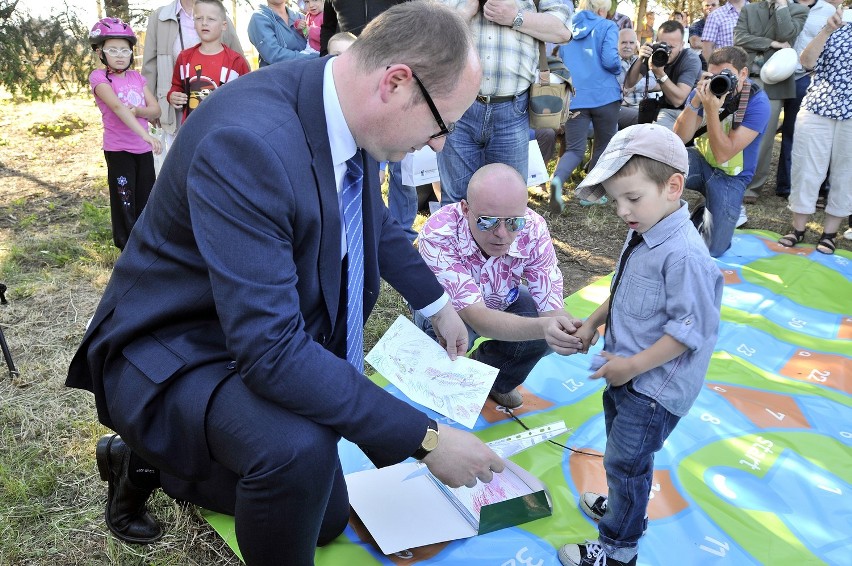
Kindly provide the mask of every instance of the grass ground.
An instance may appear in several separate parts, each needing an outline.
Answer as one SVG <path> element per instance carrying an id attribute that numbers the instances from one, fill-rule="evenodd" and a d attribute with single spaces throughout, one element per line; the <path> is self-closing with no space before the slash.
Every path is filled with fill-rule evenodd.
<path id="1" fill-rule="evenodd" d="M 63 387 L 67 366 L 110 274 L 117 252 L 111 244 L 104 160 L 100 150 L 101 120 L 90 98 L 78 98 L 59 102 L 18 104 L 0 99 L 0 281 L 8 285 L 8 305 L 0 307 L 0 323 L 21 375 L 11 380 L 0 364 L 0 565 L 194 564 L 223 565 L 239 563 L 193 508 L 182 508 L 161 494 L 153 499 L 153 510 L 167 530 L 164 539 L 155 545 L 137 547 L 119 543 L 107 533 L 102 517 L 106 486 L 98 479 L 94 459 L 95 440 L 107 430 L 97 423 L 92 395 Z M 530 205 L 548 219 L 569 294 L 612 270 L 626 230 L 609 205 L 582 209 L 573 198 L 559 218 L 547 213 L 547 194 L 539 189 L 530 190 Z M 749 227 L 786 232 L 790 223 L 784 200 L 768 195 L 749 208 Z M 368 349 L 404 308 L 400 297 L 386 288 L 365 333 Z M 821 230 L 819 213 L 809 227 L 808 241 L 813 242 Z M 850 241 L 839 244 L 850 250 Z"/>

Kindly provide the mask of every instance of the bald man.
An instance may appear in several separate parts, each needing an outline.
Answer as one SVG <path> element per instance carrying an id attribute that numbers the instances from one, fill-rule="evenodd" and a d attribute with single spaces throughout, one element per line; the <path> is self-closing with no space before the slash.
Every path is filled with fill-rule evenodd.
<path id="1" fill-rule="evenodd" d="M 500 369 L 490 395 L 499 405 L 512 409 L 522 406 L 523 396 L 517 389 L 538 361 L 551 348 L 561 355 L 570 355 L 582 349 L 582 343 L 573 335 L 582 322 L 565 311 L 563 299 L 563 280 L 546 223 L 542 217 L 527 207 L 526 183 L 515 169 L 504 164 L 490 164 L 481 168 L 472 176 L 467 189 L 467 198 L 445 206 L 430 217 L 420 234 L 419 251 L 449 296 L 453 306 L 467 326 L 470 345 L 480 336 L 490 337 L 470 357 Z M 428 320 L 415 311 L 415 321 L 427 334 L 434 335 Z"/>

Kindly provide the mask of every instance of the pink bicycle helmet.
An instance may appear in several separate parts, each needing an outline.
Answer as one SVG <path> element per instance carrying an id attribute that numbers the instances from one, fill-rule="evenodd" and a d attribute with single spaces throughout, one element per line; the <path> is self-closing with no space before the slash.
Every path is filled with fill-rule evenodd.
<path id="1" fill-rule="evenodd" d="M 116 38 L 129 40 L 131 47 L 136 45 L 137 39 L 130 25 L 117 18 L 107 17 L 100 20 L 93 26 L 89 34 L 89 40 L 93 50 L 101 46 L 107 39 Z"/>

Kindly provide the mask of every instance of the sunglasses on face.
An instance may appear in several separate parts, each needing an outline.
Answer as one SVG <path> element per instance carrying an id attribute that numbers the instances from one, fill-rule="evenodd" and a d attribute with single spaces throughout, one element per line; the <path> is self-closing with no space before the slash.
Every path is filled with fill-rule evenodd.
<path id="1" fill-rule="evenodd" d="M 515 232 L 522 229 L 526 225 L 526 220 L 525 216 L 513 217 L 479 216 L 477 218 L 476 225 L 480 231 L 491 231 L 496 229 L 502 221 L 507 230 L 511 232 Z"/>
<path id="2" fill-rule="evenodd" d="M 132 54 L 132 50 L 128 48 L 117 48 L 111 47 L 109 48 L 104 48 L 103 52 L 113 57 L 121 56 L 126 57 L 130 56 Z"/>

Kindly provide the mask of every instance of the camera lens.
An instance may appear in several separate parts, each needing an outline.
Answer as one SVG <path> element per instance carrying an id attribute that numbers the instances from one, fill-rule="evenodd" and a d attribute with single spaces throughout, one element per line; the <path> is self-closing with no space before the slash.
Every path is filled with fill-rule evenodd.
<path id="1" fill-rule="evenodd" d="M 716 75 L 709 80 L 708 87 L 712 94 L 718 98 L 720 98 L 728 92 L 731 86 L 731 81 L 726 75 Z"/>
<path id="2" fill-rule="evenodd" d="M 661 48 L 656 50 L 652 53 L 651 60 L 653 66 L 657 67 L 661 67 L 665 66 L 668 61 L 669 54 L 667 50 Z"/>

